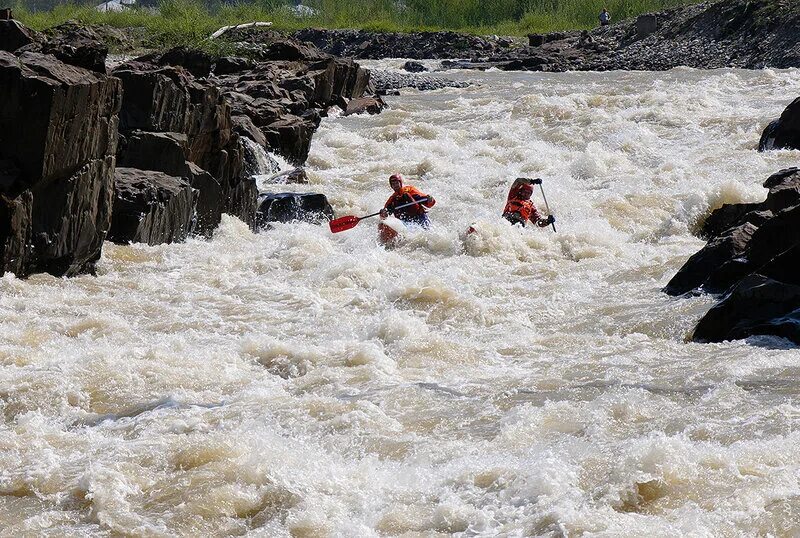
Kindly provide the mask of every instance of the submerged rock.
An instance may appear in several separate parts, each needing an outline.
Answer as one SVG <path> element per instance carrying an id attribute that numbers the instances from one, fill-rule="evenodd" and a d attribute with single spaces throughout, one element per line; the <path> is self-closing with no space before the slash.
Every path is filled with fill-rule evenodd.
<path id="1" fill-rule="evenodd" d="M 411 73 L 419 73 L 429 71 L 422 63 L 415 61 L 410 60 L 406 61 L 403 67 L 404 70 Z"/>
<path id="2" fill-rule="evenodd" d="M 343 115 L 346 116 L 366 113 L 370 115 L 379 114 L 386 106 L 385 102 L 378 96 L 374 97 L 365 97 L 353 99 L 346 103 Z"/>
<path id="3" fill-rule="evenodd" d="M 278 222 L 285 223 L 299 221 L 317 224 L 332 220 L 334 216 L 334 212 L 324 194 L 308 193 L 297 194 L 293 193 L 262 194 L 258 211 L 258 223 L 260 228 L 266 226 L 271 222 Z"/>

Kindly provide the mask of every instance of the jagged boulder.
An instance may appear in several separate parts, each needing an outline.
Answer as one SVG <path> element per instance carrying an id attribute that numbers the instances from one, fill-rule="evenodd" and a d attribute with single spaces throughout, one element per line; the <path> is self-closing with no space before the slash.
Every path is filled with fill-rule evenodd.
<path id="1" fill-rule="evenodd" d="M 265 227 L 271 222 L 278 222 L 285 223 L 299 221 L 317 224 L 334 219 L 334 212 L 325 195 L 314 193 L 274 193 L 261 196 L 258 212 L 258 227 Z"/>
<path id="2" fill-rule="evenodd" d="M 691 257 L 668 283 L 664 290 L 668 295 L 680 295 L 704 286 L 709 286 L 718 291 L 718 287 L 729 280 L 729 276 L 720 274 L 720 269 L 727 263 L 740 258 L 746 251 L 754 232 L 757 228 L 748 222 L 739 226 L 731 228 L 721 235 L 709 241 L 705 247 Z"/>
<path id="3" fill-rule="evenodd" d="M 0 51 L 0 159 L 11 162 L 16 172 L 5 176 L 3 236 L 0 241 L 6 248 L 5 262 L 13 257 L 15 261 L 0 270 L 12 270 L 21 275 L 42 271 L 68 276 L 93 271 L 110 223 L 113 193 L 113 172 L 117 141 L 117 114 L 120 106 L 121 88 L 118 80 L 64 63 L 52 56 L 26 52 L 16 56 Z M 23 261 L 17 256 L 9 256 L 9 246 L 24 244 Z"/>
<path id="4" fill-rule="evenodd" d="M 188 170 L 187 166 L 188 146 L 187 134 L 179 133 L 157 133 L 141 131 L 132 131 L 120 143 L 117 160 L 117 165 L 121 167 L 142 169 L 162 172 L 169 175 L 180 177 L 186 177 Z"/>
<path id="5" fill-rule="evenodd" d="M 115 174 L 115 193 L 112 223 L 108 236 L 109 240 L 119 243 L 145 243 L 153 245 L 183 241 L 192 230 L 195 211 L 195 191 L 186 179 L 172 176 L 159 172 L 127 168 L 117 168 Z"/>
<path id="6" fill-rule="evenodd" d="M 155 132 L 166 132 L 187 133 L 190 99 L 187 87 L 190 82 L 184 74 L 172 68 L 153 68 L 148 65 L 132 62 L 114 70 L 113 75 L 121 80 L 124 90 L 124 98 L 120 115 L 120 131 L 124 133 L 136 130 Z"/>
<path id="7" fill-rule="evenodd" d="M 309 120 L 290 114 L 286 114 L 276 121 L 262 128 L 269 147 L 282 155 L 293 164 L 301 164 L 305 162 L 308 156 L 312 137 L 319 124 L 320 120 Z"/>
<path id="8" fill-rule="evenodd" d="M 209 54 L 204 51 L 197 49 L 192 49 L 180 46 L 169 50 L 158 57 L 158 64 L 164 66 L 180 66 L 187 70 L 194 76 L 200 78 L 208 76 L 211 72 L 214 60 Z"/>
<path id="9" fill-rule="evenodd" d="M 190 186 L 197 192 L 196 209 L 196 223 L 193 231 L 198 234 L 210 237 L 220 222 L 223 209 L 228 206 L 222 186 L 214 176 L 193 163 L 186 162 Z M 250 195 L 251 199 L 256 199 L 256 195 Z M 234 208 L 242 205 L 233 204 Z M 256 213 L 253 208 L 252 213 Z"/>
<path id="10" fill-rule="evenodd" d="M 744 278 L 716 305 L 700 320 L 693 333 L 693 340 L 700 342 L 716 342 L 746 338 L 755 335 L 773 335 L 787 338 L 800 345 L 800 274 L 797 270 L 800 265 L 800 246 L 794 246 L 762 267 L 757 272 Z"/>
<path id="11" fill-rule="evenodd" d="M 213 73 L 218 76 L 239 73 L 251 69 L 255 66 L 255 62 L 248 58 L 235 57 L 231 56 L 226 56 L 216 60 L 213 67 Z"/>
<path id="12" fill-rule="evenodd" d="M 322 111 L 345 100 L 362 97 L 369 86 L 369 72 L 350 60 L 330 57 L 307 45 L 284 40 L 269 44 L 271 61 L 258 63 L 254 68 L 217 78 L 231 104 L 233 116 L 247 116 L 251 121 L 252 125 L 260 130 L 269 149 L 297 165 L 304 163 L 308 155 L 312 135 L 319 126 Z"/>
<path id="13" fill-rule="evenodd" d="M 254 125 L 253 121 L 248 116 L 242 115 L 232 116 L 232 127 L 235 133 L 242 137 L 248 138 L 262 147 L 266 148 L 266 139 L 260 129 Z"/>
<path id="14" fill-rule="evenodd" d="M 374 97 L 365 97 L 353 99 L 347 102 L 344 111 L 343 115 L 346 116 L 366 113 L 370 115 L 379 114 L 386 106 L 385 102 L 378 96 Z"/>
<path id="15" fill-rule="evenodd" d="M 104 74 L 106 73 L 106 60 L 108 53 L 108 47 L 104 42 L 104 38 L 91 28 L 76 22 L 71 21 L 55 27 L 47 31 L 48 38 L 39 46 L 37 51 L 46 54 L 52 54 L 65 63 L 73 65 Z"/>
<path id="16" fill-rule="evenodd" d="M 691 257 L 665 288 L 665 292 L 675 295 L 699 288 L 712 292 L 726 292 L 721 301 L 704 316 L 695 328 L 693 339 L 700 342 L 713 342 L 745 338 L 755 335 L 774 335 L 788 338 L 800 345 L 800 253 L 800 246 L 797 239 L 800 228 L 800 169 L 790 168 L 772 175 L 763 184 L 770 191 L 765 201 L 757 204 L 735 204 L 723 206 L 712 214 L 706 227 L 711 238 L 702 250 Z"/>
<path id="17" fill-rule="evenodd" d="M 700 237 L 708 240 L 720 236 L 727 230 L 735 226 L 739 222 L 745 220 L 746 215 L 756 212 L 761 204 L 755 203 L 740 203 L 738 204 L 725 204 L 721 207 L 713 211 L 703 223 L 699 232 Z M 758 225 L 762 221 L 752 223 Z"/>
<path id="18" fill-rule="evenodd" d="M 120 118 L 120 131 L 130 140 L 121 155 L 126 159 L 133 159 L 126 152 L 133 146 L 141 149 L 136 160 L 125 160 L 129 165 L 148 170 L 159 170 L 176 175 L 183 164 L 176 146 L 163 137 L 175 137 L 169 133 L 185 136 L 184 160 L 193 163 L 213 176 L 215 182 L 197 179 L 194 183 L 200 191 L 206 186 L 214 192 L 199 194 L 200 206 L 208 209 L 198 230 L 205 234 L 209 233 L 207 228 L 220 212 L 236 215 L 250 225 L 254 226 L 257 193 L 244 169 L 244 149 L 239 136 L 233 129 L 230 105 L 217 86 L 207 81 L 196 79 L 181 67 L 162 65 L 170 61 L 181 61 L 203 71 L 206 56 L 182 49 L 174 49 L 163 56 L 151 55 L 120 66 L 114 72 L 122 81 L 125 92 Z M 160 161 L 166 154 L 175 167 L 167 170 L 160 163 L 148 164 L 147 160 Z M 219 211 L 212 211 L 204 204 L 212 200 L 222 202 Z M 181 176 L 192 176 L 184 169 Z"/>
<path id="19" fill-rule="evenodd" d="M 769 177 L 763 185 L 770 190 L 765 201 L 757 204 L 729 204 L 713 212 L 703 229 L 709 238 L 707 245 L 689 259 L 663 290 L 670 295 L 680 295 L 699 288 L 712 293 L 724 292 L 739 280 L 792 246 L 797 232 L 800 228 L 800 169 L 790 168 L 779 172 Z"/>
<path id="20" fill-rule="evenodd" d="M 13 52 L 21 48 L 39 41 L 41 38 L 36 32 L 26 27 L 18 21 L 12 19 L 8 20 L 0 20 L 0 51 Z"/>
<path id="21" fill-rule="evenodd" d="M 779 118 L 770 123 L 763 132 L 759 144 L 759 151 L 763 151 L 775 149 L 800 149 L 800 96 L 790 104 L 786 108 Z"/>

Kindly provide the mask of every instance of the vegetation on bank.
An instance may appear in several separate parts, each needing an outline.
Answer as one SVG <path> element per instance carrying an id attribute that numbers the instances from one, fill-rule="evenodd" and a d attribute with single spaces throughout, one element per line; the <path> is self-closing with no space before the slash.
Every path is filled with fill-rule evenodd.
<path id="1" fill-rule="evenodd" d="M 272 21 L 277 29 L 292 30 L 306 27 L 343 28 L 358 28 L 381 31 L 454 30 L 483 35 L 521 35 L 571 29 L 584 29 L 596 26 L 598 14 L 603 7 L 609 9 L 613 22 L 643 13 L 691 3 L 698 0 L 306 0 L 302 3 L 315 11 L 314 15 L 300 16 L 292 9 L 294 4 L 279 0 L 240 0 L 234 3 L 222 3 L 218 0 L 140 0 L 140 4 L 152 3 L 152 7 L 141 7 L 120 12 L 99 12 L 93 7 L 102 0 L 50 5 L 60 0 L 17 0 L 14 16 L 31 27 L 39 30 L 54 26 L 71 19 L 90 24 L 106 24 L 116 27 L 143 27 L 150 37 L 166 43 L 195 43 L 222 26 L 253 21 Z"/>

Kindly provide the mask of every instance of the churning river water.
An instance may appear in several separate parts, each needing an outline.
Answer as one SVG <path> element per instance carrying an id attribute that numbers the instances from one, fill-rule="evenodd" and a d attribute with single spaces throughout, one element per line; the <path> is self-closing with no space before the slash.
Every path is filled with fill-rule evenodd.
<path id="1" fill-rule="evenodd" d="M 326 193 L 339 215 L 377 211 L 389 195 L 387 176 L 396 170 L 437 199 L 429 233 L 409 232 L 395 250 L 378 246 L 374 218 L 340 235 L 310 224 L 279 225 L 255 235 L 237 220 L 226 217 L 214 238 L 158 247 L 106 245 L 97 277 L 0 279 L 0 525 L 2 536 L 408 536 L 793 536 L 800 532 L 800 352 L 775 338 L 707 345 L 686 342 L 694 323 L 714 301 L 710 297 L 670 298 L 658 291 L 702 242 L 691 234 L 699 219 L 721 203 L 764 199 L 761 183 L 771 173 L 800 162 L 798 151 L 756 152 L 760 132 L 800 91 L 800 71 L 675 70 L 664 73 L 449 73 L 476 85 L 389 98 L 390 108 L 378 116 L 325 119 L 313 143 L 307 190 Z M 541 177 L 559 230 L 514 228 L 499 217 L 509 185 L 516 176 Z M 472 223 L 479 233 L 464 237 Z"/>

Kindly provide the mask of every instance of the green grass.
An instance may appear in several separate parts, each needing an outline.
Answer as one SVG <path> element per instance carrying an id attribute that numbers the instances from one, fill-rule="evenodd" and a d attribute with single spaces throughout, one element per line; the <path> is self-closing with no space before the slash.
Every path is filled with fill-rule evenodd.
<path id="1" fill-rule="evenodd" d="M 643 13 L 691 3 L 698 0 L 307 0 L 303 2 L 319 10 L 319 15 L 306 18 L 295 18 L 282 0 L 242 0 L 238 5 L 215 5 L 213 0 L 162 0 L 158 9 L 134 9 L 119 13 L 99 13 L 89 5 L 63 4 L 46 11 L 35 11 L 27 7 L 24 0 L 19 0 L 14 15 L 31 28 L 40 30 L 57 25 L 71 19 L 90 24 L 106 24 L 116 27 L 140 27 L 145 29 L 150 41 L 159 44 L 197 44 L 221 26 L 254 21 L 272 21 L 277 29 L 292 30 L 310 26 L 330 28 L 358 28 L 380 31 L 454 30 L 477 34 L 521 35 L 571 29 L 584 29 L 596 26 L 598 13 L 605 6 L 612 13 L 612 22 Z"/>

